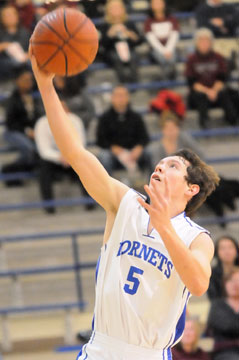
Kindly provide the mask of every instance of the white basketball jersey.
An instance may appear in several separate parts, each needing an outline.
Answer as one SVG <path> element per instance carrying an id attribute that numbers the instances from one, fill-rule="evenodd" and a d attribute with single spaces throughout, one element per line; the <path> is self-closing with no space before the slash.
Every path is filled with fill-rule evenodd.
<path id="1" fill-rule="evenodd" d="M 175 269 L 168 252 L 158 232 L 154 230 L 150 233 L 148 232 L 149 216 L 143 207 L 137 201 L 139 194 L 131 189 L 126 193 L 121 202 L 108 243 L 101 250 L 101 254 L 97 267 L 97 277 L 95 310 L 93 330 L 97 333 L 103 334 L 121 341 L 147 350 L 151 349 L 165 352 L 164 360 L 170 359 L 170 348 L 180 340 L 184 329 L 186 306 L 190 294 Z M 184 212 L 171 219 L 172 225 L 180 238 L 188 248 L 192 241 L 202 232 L 208 232 L 189 219 Z M 90 350 L 93 339 L 85 348 Z M 121 359 L 127 359 L 124 357 L 115 357 Z"/>

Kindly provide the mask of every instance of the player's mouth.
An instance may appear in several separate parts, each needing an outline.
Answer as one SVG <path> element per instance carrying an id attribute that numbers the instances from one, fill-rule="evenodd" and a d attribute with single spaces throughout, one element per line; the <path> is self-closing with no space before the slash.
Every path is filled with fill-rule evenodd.
<path id="1" fill-rule="evenodd" d="M 152 179 L 157 181 L 161 182 L 161 180 L 157 174 L 153 174 L 152 177 Z"/>

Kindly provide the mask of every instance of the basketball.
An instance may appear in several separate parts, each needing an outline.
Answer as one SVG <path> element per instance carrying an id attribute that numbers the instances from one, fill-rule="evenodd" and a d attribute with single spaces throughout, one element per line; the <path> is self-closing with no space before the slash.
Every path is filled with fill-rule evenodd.
<path id="1" fill-rule="evenodd" d="M 32 46 L 32 50 L 39 67 L 44 71 L 62 76 L 71 76 L 81 72 L 87 68 L 94 60 L 98 49 L 98 33 L 92 21 L 83 13 L 77 10 L 69 8 L 60 8 L 45 15 L 37 24 L 30 40 Z"/>

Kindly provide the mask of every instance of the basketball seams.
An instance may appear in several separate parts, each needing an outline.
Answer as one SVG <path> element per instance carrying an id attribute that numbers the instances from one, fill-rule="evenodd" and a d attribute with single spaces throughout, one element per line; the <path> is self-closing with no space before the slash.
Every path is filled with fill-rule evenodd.
<path id="1" fill-rule="evenodd" d="M 34 45 L 53 45 L 57 47 L 57 48 L 60 46 L 58 45 L 60 44 L 49 41 L 31 41 L 31 44 Z"/>
<path id="2" fill-rule="evenodd" d="M 63 39 L 65 38 L 60 35 L 62 34 L 60 34 L 49 24 L 43 19 L 41 20 L 44 25 L 46 26 L 53 32 L 65 43 L 66 39 Z"/>
<path id="3" fill-rule="evenodd" d="M 69 36 L 71 36 L 71 35 L 68 29 L 66 19 L 66 10 L 64 7 L 63 16 L 63 23 L 66 31 Z"/>
<path id="4" fill-rule="evenodd" d="M 87 65 L 89 65 L 89 63 L 84 56 L 80 53 L 69 43 L 67 43 L 67 44 L 72 51 Z"/>
<path id="5" fill-rule="evenodd" d="M 46 62 L 41 65 L 40 66 L 41 69 L 45 69 L 44 68 L 56 55 L 61 49 L 58 47 L 56 51 L 45 61 Z"/>

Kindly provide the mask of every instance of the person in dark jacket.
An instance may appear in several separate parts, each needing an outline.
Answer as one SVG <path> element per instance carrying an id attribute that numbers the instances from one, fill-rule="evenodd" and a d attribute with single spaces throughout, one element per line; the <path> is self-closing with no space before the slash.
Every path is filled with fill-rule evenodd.
<path id="1" fill-rule="evenodd" d="M 199 28 L 204 27 L 210 29 L 213 33 L 215 37 L 234 37 L 236 29 L 235 6 L 232 4 L 227 4 L 220 0 L 208 0 L 204 3 L 200 4 L 196 10 L 196 15 L 197 25 Z"/>
<path id="2" fill-rule="evenodd" d="M 34 140 L 34 131 L 33 129 L 36 121 L 42 113 L 42 105 L 39 99 L 34 97 L 32 92 L 34 85 L 33 77 L 31 72 L 27 66 L 21 66 L 16 73 L 16 79 L 15 81 L 16 85 L 8 101 L 6 108 L 6 129 L 4 136 L 5 141 L 11 146 L 17 149 L 19 153 L 19 157 L 15 163 L 15 165 L 20 167 L 24 165 L 33 165 L 35 160 L 36 150 Z"/>
<path id="3" fill-rule="evenodd" d="M 113 90 L 112 97 L 112 107 L 100 117 L 97 129 L 96 141 L 98 146 L 103 149 L 98 157 L 110 175 L 115 168 L 125 168 L 130 172 L 134 172 L 139 165 L 139 169 L 146 169 L 150 172 L 152 171 L 151 160 L 149 155 L 145 147 L 149 142 L 149 136 L 146 128 L 141 116 L 130 108 L 129 101 L 130 99 L 128 89 L 122 86 L 118 86 Z"/>
<path id="4" fill-rule="evenodd" d="M 187 61 L 185 74 L 190 88 L 189 99 L 189 106 L 196 109 L 199 113 L 200 126 L 204 128 L 208 126 L 208 109 L 211 107 L 219 107 L 223 109 L 225 114 L 225 118 L 228 123 L 232 125 L 235 125 L 237 121 L 237 112 L 231 97 L 230 92 L 226 85 L 227 73 L 227 65 L 225 59 L 219 54 L 213 51 L 213 34 L 209 29 L 203 28 L 197 31 L 195 36 L 196 50 L 193 54 L 190 55 Z"/>
<path id="5" fill-rule="evenodd" d="M 233 268 L 229 274 L 226 277 L 224 281 L 225 292 L 226 294 L 225 298 L 217 299 L 212 302 L 208 318 L 208 331 L 214 340 L 214 346 L 212 360 L 239 360 L 239 266 Z"/>
<path id="6" fill-rule="evenodd" d="M 105 24 L 100 28 L 101 38 L 101 48 L 100 50 L 106 62 L 108 62 L 115 69 L 120 82 L 134 82 L 138 80 L 137 63 L 137 56 L 134 48 L 142 42 L 142 38 L 134 23 L 128 19 L 124 3 L 120 0 L 111 0 L 106 4 L 105 15 Z"/>
<path id="7" fill-rule="evenodd" d="M 217 261 L 216 265 L 212 269 L 212 274 L 210 280 L 208 291 L 207 293 L 210 300 L 215 300 L 213 299 L 221 298 L 225 295 L 224 292 L 223 281 L 225 277 L 230 273 L 235 265 L 239 266 L 239 247 L 237 242 L 232 236 L 228 235 L 223 235 L 216 241 L 215 248 L 215 258 Z"/>

